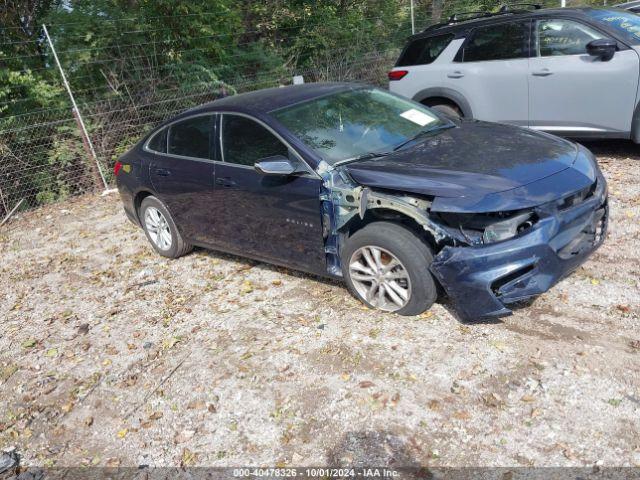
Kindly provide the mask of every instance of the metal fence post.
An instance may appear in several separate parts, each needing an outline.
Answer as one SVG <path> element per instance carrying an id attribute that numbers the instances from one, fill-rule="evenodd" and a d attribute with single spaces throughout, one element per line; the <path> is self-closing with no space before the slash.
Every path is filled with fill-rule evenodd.
<path id="1" fill-rule="evenodd" d="M 95 177 L 97 182 L 101 181 L 105 189 L 108 190 L 108 184 L 106 180 L 92 143 L 77 105 L 69 84 L 56 52 L 54 45 L 49 35 L 46 25 L 43 24 L 43 29 L 50 47 L 52 51 L 55 61 L 60 73 L 66 90 L 72 103 L 73 109 L 73 114 L 77 124 L 81 132 L 85 149 L 95 162 L 97 169 Z"/>
<path id="2" fill-rule="evenodd" d="M 415 25 L 414 6 L 414 0 L 410 0 L 410 5 L 411 23 L 412 35 L 415 34 Z"/>

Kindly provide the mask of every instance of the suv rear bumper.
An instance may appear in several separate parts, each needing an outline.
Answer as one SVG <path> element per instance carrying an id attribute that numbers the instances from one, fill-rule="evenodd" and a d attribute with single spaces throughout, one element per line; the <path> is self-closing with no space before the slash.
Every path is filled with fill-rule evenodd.
<path id="1" fill-rule="evenodd" d="M 435 257 L 430 270 L 440 282 L 453 302 L 457 312 L 463 320 L 470 320 L 511 315 L 508 305 L 543 293 L 580 266 L 605 240 L 608 218 L 608 211 L 606 187 L 604 177 L 598 176 L 602 186 L 594 195 L 578 205 L 565 210 L 555 210 L 540 219 L 527 233 L 513 239 L 487 245 L 460 247 L 446 247 Z"/>

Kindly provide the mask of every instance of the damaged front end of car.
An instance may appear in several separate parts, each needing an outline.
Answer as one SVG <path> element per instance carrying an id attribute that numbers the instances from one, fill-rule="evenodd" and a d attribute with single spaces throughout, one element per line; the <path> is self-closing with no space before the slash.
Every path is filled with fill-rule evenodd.
<path id="1" fill-rule="evenodd" d="M 439 196 L 437 190 L 405 193 L 397 185 L 392 189 L 366 186 L 356 181 L 345 166 L 321 165 L 318 171 L 323 180 L 321 198 L 328 273 L 334 276 L 342 276 L 341 247 L 354 226 L 373 219 L 394 217 L 399 221 L 411 224 L 430 246 L 435 257 L 429 269 L 450 298 L 460 319 L 467 321 L 510 315 L 513 304 L 540 295 L 573 271 L 602 244 L 606 234 L 608 215 L 606 182 L 590 152 L 581 148 L 571 167 L 525 186 L 487 195 L 451 197 Z"/>

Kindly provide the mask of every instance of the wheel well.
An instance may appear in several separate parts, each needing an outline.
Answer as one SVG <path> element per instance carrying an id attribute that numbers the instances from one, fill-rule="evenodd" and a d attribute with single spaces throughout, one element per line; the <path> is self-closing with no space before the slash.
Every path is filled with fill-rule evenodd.
<path id="1" fill-rule="evenodd" d="M 434 255 L 439 251 L 434 237 L 412 218 L 399 212 L 388 209 L 373 209 L 365 212 L 365 216 L 362 220 L 358 215 L 345 225 L 342 229 L 343 234 L 348 238 L 364 227 L 372 223 L 380 221 L 390 222 L 399 224 L 410 230 L 428 246 Z"/>
<path id="2" fill-rule="evenodd" d="M 139 216 L 139 210 L 142 202 L 146 197 L 154 195 L 151 192 L 147 191 L 141 191 L 136 194 L 136 195 L 134 199 L 134 203 L 135 213 L 138 218 Z"/>
<path id="3" fill-rule="evenodd" d="M 429 97 L 424 99 L 419 102 L 428 107 L 432 107 L 438 105 L 445 105 L 449 106 L 453 108 L 459 112 L 461 116 L 464 116 L 463 110 L 460 107 L 456 102 L 448 98 L 444 97 Z"/>

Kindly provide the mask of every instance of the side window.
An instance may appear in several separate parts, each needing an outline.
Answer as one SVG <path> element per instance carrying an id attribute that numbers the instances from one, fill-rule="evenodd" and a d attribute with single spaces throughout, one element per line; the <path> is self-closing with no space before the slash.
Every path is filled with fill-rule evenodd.
<path id="1" fill-rule="evenodd" d="M 425 65 L 430 64 L 435 61 L 438 57 L 450 43 L 454 36 L 453 34 L 447 34 L 438 36 L 423 38 L 415 40 L 408 45 L 399 59 L 396 66 L 402 66 Z"/>
<path id="2" fill-rule="evenodd" d="M 527 56 L 528 44 L 528 23 L 508 23 L 479 28 L 474 31 L 471 37 L 464 47 L 462 62 L 473 62 L 495 60 L 502 60 L 522 58 Z"/>
<path id="3" fill-rule="evenodd" d="M 288 148 L 268 130 L 258 123 L 248 118 L 238 115 L 224 114 L 222 121 L 222 142 L 223 158 L 225 162 L 252 166 L 261 159 L 269 156 L 282 155 L 288 158 Z"/>
<path id="4" fill-rule="evenodd" d="M 159 153 L 167 153 L 167 128 L 163 128 L 160 132 L 155 133 L 149 142 L 147 146 L 148 149 Z"/>
<path id="5" fill-rule="evenodd" d="M 170 125 L 169 130 L 168 153 L 171 154 L 206 159 L 210 158 L 209 152 L 210 138 L 212 127 L 211 115 L 190 118 L 180 122 Z"/>
<path id="6" fill-rule="evenodd" d="M 537 55 L 542 57 L 549 56 L 573 55 L 586 54 L 586 45 L 596 39 L 605 38 L 599 32 L 581 23 L 569 20 L 550 19 L 537 21 L 536 35 Z"/>

